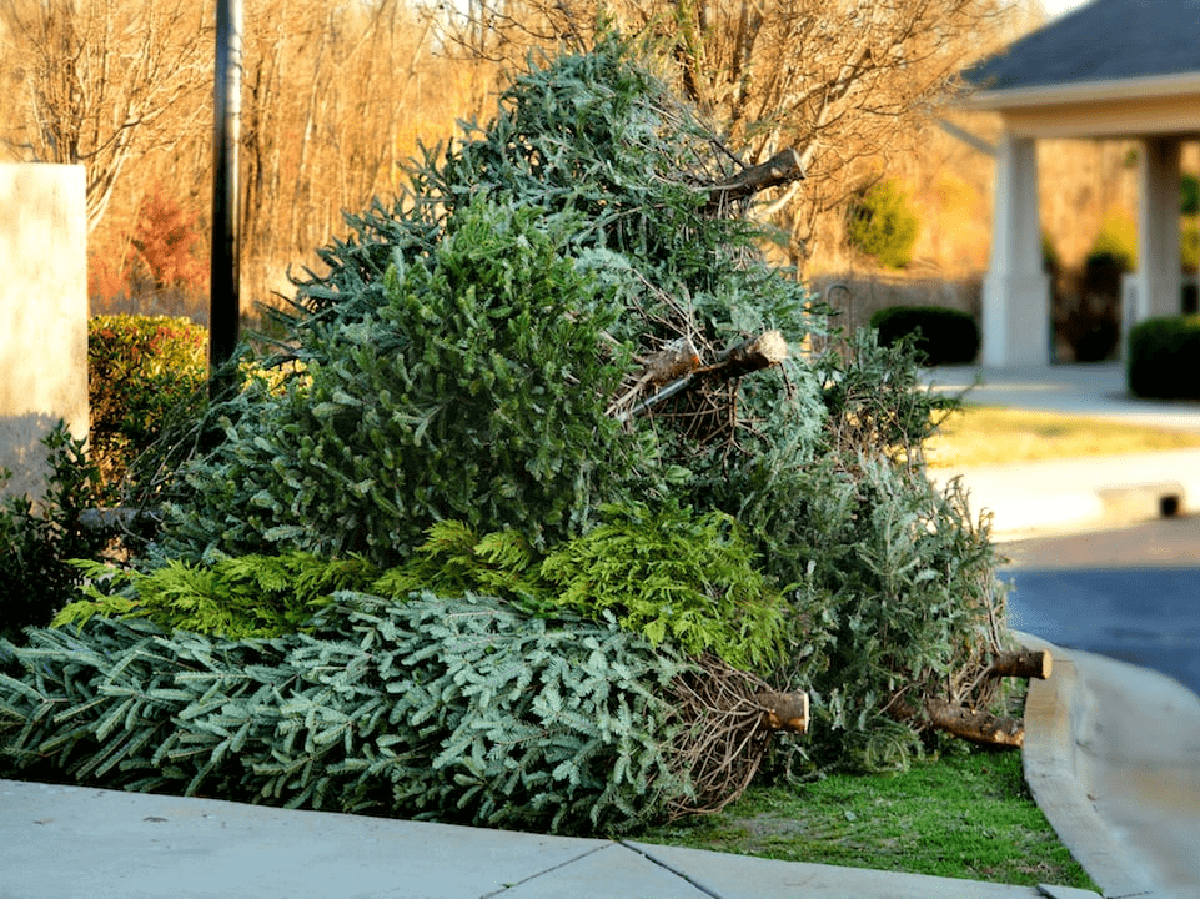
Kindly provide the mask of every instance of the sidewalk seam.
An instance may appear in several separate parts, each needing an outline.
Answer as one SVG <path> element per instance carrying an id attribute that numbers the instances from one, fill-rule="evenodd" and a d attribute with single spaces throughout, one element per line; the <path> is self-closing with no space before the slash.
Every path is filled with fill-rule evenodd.
<path id="1" fill-rule="evenodd" d="M 618 843 L 628 849 L 642 856 L 652 863 L 664 869 L 683 880 L 713 899 L 723 899 L 720 895 L 708 887 L 700 883 L 683 871 L 679 870 L 638 847 L 631 844 L 623 839 L 619 839 Z"/>
<path id="2" fill-rule="evenodd" d="M 579 855 L 517 881 L 503 885 L 499 888 L 483 894 L 478 899 L 491 899 L 509 890 L 530 882 L 538 878 L 576 863 L 587 857 L 613 845 L 612 841 L 593 847 Z"/>

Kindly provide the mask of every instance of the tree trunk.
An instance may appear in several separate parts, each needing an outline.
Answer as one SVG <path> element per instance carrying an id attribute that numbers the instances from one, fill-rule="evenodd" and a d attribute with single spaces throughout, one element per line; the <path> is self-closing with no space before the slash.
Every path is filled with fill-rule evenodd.
<path id="1" fill-rule="evenodd" d="M 1029 650 L 1025 651 L 1003 652 L 995 655 L 987 672 L 988 677 L 1011 677 L 1032 678 L 1045 680 L 1051 676 L 1053 664 L 1052 655 L 1049 650 Z"/>
<path id="2" fill-rule="evenodd" d="M 765 711 L 765 722 L 768 728 L 773 731 L 783 730 L 788 732 L 802 734 L 807 732 L 809 721 L 809 702 L 807 693 L 785 693 L 764 692 L 755 694 L 754 698 Z"/>
<path id="3" fill-rule="evenodd" d="M 933 726 L 959 737 L 978 744 L 996 747 L 1019 748 L 1023 746 L 1025 735 L 1023 720 L 1007 718 L 1000 718 L 988 713 L 954 706 L 942 699 L 931 699 L 926 702 L 926 712 Z"/>

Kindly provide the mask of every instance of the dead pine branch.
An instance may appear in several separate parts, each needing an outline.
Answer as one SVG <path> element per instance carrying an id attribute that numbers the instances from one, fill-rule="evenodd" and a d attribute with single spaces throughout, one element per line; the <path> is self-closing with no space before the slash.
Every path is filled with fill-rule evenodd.
<path id="1" fill-rule="evenodd" d="M 740 796 L 751 783 L 776 733 L 804 733 L 809 724 L 808 694 L 778 692 L 756 675 L 735 669 L 717 657 L 705 654 L 694 659 L 697 668 L 672 682 L 666 696 L 683 725 L 674 737 L 673 765 L 693 783 L 694 795 L 671 806 L 668 810 L 672 819 L 685 815 L 716 813 Z"/>

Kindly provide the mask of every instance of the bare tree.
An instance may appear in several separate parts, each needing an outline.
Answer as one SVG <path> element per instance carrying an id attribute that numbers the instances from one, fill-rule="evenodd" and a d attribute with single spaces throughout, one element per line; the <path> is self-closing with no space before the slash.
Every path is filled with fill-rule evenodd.
<path id="1" fill-rule="evenodd" d="M 478 55 L 513 62 L 534 46 L 568 45 L 586 50 L 604 24 L 615 24 L 623 33 L 648 39 L 685 96 L 696 104 L 747 166 L 759 164 L 786 147 L 798 151 L 808 177 L 789 186 L 757 211 L 790 230 L 792 261 L 801 266 L 811 252 L 822 216 L 839 207 L 864 180 L 880 175 L 889 153 L 901 147 L 951 92 L 963 66 L 998 43 L 1014 5 L 994 0 L 611 0 L 476 0 L 469 20 L 450 13 L 445 21 L 450 40 Z"/>
<path id="2" fill-rule="evenodd" d="M 206 0 L 149 0 L 143 4 L 126 0 L 3 0 L 0 5 L 5 64 L 14 67 L 15 101 L 26 113 L 7 120 L 3 140 L 15 156 L 29 160 L 87 166 L 86 193 L 89 231 L 102 219 L 125 166 L 145 149 L 172 145 L 202 123 L 195 97 L 211 84 L 210 5 Z"/>

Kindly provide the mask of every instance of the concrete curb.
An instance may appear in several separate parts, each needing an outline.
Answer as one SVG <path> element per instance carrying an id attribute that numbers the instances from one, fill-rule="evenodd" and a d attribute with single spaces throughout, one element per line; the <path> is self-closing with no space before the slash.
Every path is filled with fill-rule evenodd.
<path id="1" fill-rule="evenodd" d="M 1140 862 L 1115 839 L 1108 825 L 1100 818 L 1088 793 L 1092 780 L 1089 757 L 1078 749 L 1091 724 L 1092 706 L 1070 653 L 1032 635 L 1015 632 L 1017 639 L 1028 648 L 1049 649 L 1054 653 L 1053 673 L 1047 681 L 1032 680 L 1025 708 L 1026 739 L 1023 756 L 1026 779 L 1036 802 L 1066 847 L 1108 897 L 1167 897 L 1154 886 Z"/>

